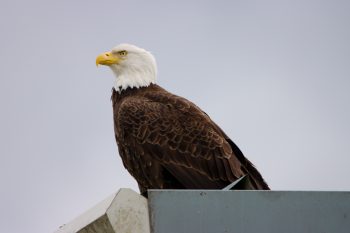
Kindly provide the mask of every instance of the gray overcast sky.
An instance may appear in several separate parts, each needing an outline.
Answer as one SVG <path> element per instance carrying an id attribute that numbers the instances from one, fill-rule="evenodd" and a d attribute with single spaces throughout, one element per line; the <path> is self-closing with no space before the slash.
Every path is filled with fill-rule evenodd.
<path id="1" fill-rule="evenodd" d="M 350 150 L 350 42 L 350 2 L 345 0 L 313 1 L 302 0 L 230 1 L 106 1 L 33 1 L 2 0 L 0 11 L 0 65 L 1 142 L 0 153 L 0 232 L 13 233 L 23 232 L 36 233 L 52 232 L 121 187 L 130 187 L 138 191 L 136 183 L 124 169 L 118 154 L 113 132 L 110 91 L 114 82 L 112 72 L 105 67 L 95 68 L 95 56 L 122 42 L 132 43 L 153 52 L 158 62 L 159 70 L 159 84 L 172 92 L 190 99 L 210 115 L 238 145 L 248 158 L 254 162 L 272 188 L 276 190 L 350 190 L 349 154 Z"/>

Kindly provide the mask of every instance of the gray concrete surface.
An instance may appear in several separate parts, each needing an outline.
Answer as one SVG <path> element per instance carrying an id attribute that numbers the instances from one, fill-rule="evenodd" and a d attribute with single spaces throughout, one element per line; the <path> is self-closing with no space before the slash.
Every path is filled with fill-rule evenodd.
<path id="1" fill-rule="evenodd" d="M 117 193 L 113 194 L 72 221 L 60 227 L 55 233 L 132 233 L 150 233 L 147 201 L 146 199 L 130 189 L 120 189 Z"/>

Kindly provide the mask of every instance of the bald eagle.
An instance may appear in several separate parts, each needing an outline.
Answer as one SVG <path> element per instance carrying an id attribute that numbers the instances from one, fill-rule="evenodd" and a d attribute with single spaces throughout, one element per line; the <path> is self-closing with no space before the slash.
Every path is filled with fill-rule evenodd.
<path id="1" fill-rule="evenodd" d="M 110 67 L 116 77 L 116 83 L 112 91 L 112 97 L 115 137 L 124 166 L 137 181 L 142 195 L 147 196 L 147 189 L 221 189 L 245 175 L 249 176 L 249 189 L 270 189 L 261 175 L 235 144 L 216 123 L 211 120 L 209 116 L 193 103 L 186 99 L 170 93 L 156 84 L 157 68 L 155 59 L 151 53 L 145 50 L 129 44 L 120 44 L 108 52 L 100 54 L 96 59 L 96 65 L 105 65 Z"/>

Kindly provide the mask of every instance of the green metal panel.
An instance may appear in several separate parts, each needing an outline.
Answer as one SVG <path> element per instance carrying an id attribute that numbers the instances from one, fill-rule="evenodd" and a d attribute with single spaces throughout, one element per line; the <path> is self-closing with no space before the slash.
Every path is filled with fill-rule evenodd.
<path id="1" fill-rule="evenodd" d="M 151 228 L 151 233 L 223 233 L 227 232 L 242 233 L 254 232 L 265 233 L 279 232 L 288 233 L 329 232 L 346 233 L 350 233 L 350 192 L 329 192 L 307 191 L 232 191 L 210 190 L 187 190 L 182 191 L 178 190 L 174 191 L 166 190 L 149 190 L 149 205 Z"/>

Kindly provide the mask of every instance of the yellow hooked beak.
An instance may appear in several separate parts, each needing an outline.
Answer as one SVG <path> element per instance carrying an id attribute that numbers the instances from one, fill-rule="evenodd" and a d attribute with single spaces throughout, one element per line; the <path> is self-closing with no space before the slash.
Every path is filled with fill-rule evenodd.
<path id="1" fill-rule="evenodd" d="M 113 64 L 118 64 L 120 60 L 119 58 L 114 55 L 110 52 L 106 52 L 97 56 L 96 61 L 96 66 L 101 65 L 105 65 L 109 66 Z"/>

